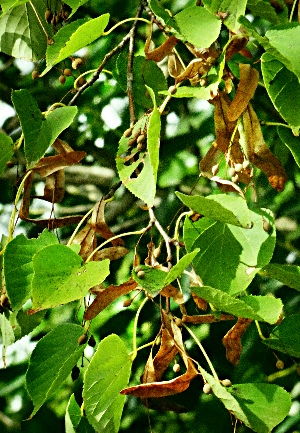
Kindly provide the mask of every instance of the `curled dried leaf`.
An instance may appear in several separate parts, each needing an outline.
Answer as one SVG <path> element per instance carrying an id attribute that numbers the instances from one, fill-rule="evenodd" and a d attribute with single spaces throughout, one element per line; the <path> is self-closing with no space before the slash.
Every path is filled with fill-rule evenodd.
<path id="1" fill-rule="evenodd" d="M 194 78 L 194 77 L 198 76 L 198 74 L 202 75 L 201 73 L 201 69 L 203 60 L 201 59 L 193 59 L 189 64 L 185 70 L 185 71 L 176 77 L 176 83 L 179 83 L 185 80 L 189 80 Z"/>
<path id="2" fill-rule="evenodd" d="M 177 53 L 170 53 L 168 57 L 168 67 L 169 75 L 174 78 L 176 78 L 181 74 L 184 72 L 184 68 L 177 55 L 175 54 Z"/>
<path id="3" fill-rule="evenodd" d="M 241 339 L 244 333 L 249 326 L 252 320 L 243 318 L 239 318 L 235 325 L 231 328 L 223 338 L 222 341 L 223 344 L 226 349 L 226 356 L 229 362 L 236 366 L 238 365 L 240 358 L 242 350 L 242 346 Z"/>
<path id="4" fill-rule="evenodd" d="M 208 304 L 206 300 L 198 296 L 192 291 L 191 292 L 192 296 L 195 303 L 198 309 L 199 308 L 201 310 L 206 311 L 207 307 Z"/>
<path id="5" fill-rule="evenodd" d="M 163 60 L 167 55 L 171 53 L 173 49 L 176 45 L 178 43 L 179 39 L 172 35 L 161 45 L 157 48 L 151 51 L 147 50 L 150 49 L 146 43 L 145 50 L 145 55 L 147 60 L 152 60 L 156 62 L 159 62 Z"/>
<path id="6" fill-rule="evenodd" d="M 176 288 L 170 284 L 169 285 L 165 287 L 160 291 L 160 295 L 164 296 L 165 297 L 172 297 L 176 303 L 180 305 L 183 304 L 184 304 L 184 299 L 182 293 Z"/>
<path id="7" fill-rule="evenodd" d="M 236 37 L 232 39 L 226 51 L 226 62 L 228 62 L 234 55 L 238 53 L 243 49 L 244 49 L 248 42 L 248 38 L 246 36 L 242 36 L 240 37 Z"/>
<path id="8" fill-rule="evenodd" d="M 265 143 L 258 118 L 250 103 L 243 114 L 243 125 L 246 139 L 246 143 L 248 160 L 264 172 L 267 176 L 271 186 L 279 191 L 283 191 L 287 178 L 286 173 L 280 162 L 273 154 Z"/>
<path id="9" fill-rule="evenodd" d="M 257 85 L 258 85 L 259 75 L 258 71 L 250 66 L 249 64 L 239 64 L 240 74 L 240 81 L 234 98 L 228 110 L 227 116 L 229 121 L 234 121 L 238 119 L 241 114 L 245 111 L 250 100 L 254 95 Z"/>

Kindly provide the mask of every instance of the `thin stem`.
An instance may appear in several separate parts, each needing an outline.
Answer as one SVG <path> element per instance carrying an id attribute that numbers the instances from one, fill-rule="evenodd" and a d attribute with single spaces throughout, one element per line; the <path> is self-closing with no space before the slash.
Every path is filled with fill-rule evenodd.
<path id="1" fill-rule="evenodd" d="M 14 206 L 10 219 L 8 229 L 8 236 L 7 241 L 0 254 L 1 255 L 4 253 L 6 246 L 10 241 L 13 237 L 13 233 L 15 228 L 15 219 L 17 211 L 17 205 L 19 201 L 25 183 L 27 179 L 31 174 L 33 170 L 29 170 L 24 177 L 18 189 L 14 202 Z"/>
<path id="2" fill-rule="evenodd" d="M 84 215 L 76 227 L 69 240 L 67 244 L 67 246 L 71 245 L 79 229 L 82 224 L 93 211 L 93 208 L 92 208 Z"/>
<path id="3" fill-rule="evenodd" d="M 215 379 L 219 382 L 219 379 L 215 370 L 210 359 L 207 354 L 204 348 L 201 343 L 193 332 L 188 326 L 183 323 L 182 324 L 187 330 L 190 334 L 196 343 L 199 347 L 207 362 Z"/>
<path id="4" fill-rule="evenodd" d="M 179 242 L 179 226 L 182 219 L 184 217 L 188 215 L 192 215 L 193 213 L 193 211 L 187 211 L 182 213 L 181 213 L 177 219 L 175 224 L 174 235 L 174 240 L 176 240 Z M 179 261 L 179 257 L 180 245 L 178 244 L 176 247 L 176 259 L 177 263 Z"/>
<path id="5" fill-rule="evenodd" d="M 77 87 L 77 84 L 80 79 L 84 76 L 88 74 L 97 72 L 97 69 L 93 69 L 93 70 L 86 71 L 83 73 L 78 77 L 76 79 L 74 82 L 74 89 L 78 91 L 77 92 L 79 91 L 80 87 Z M 108 73 L 108 74 L 112 75 L 112 72 L 104 69 L 102 69 L 102 72 Z"/>
<path id="6" fill-rule="evenodd" d="M 267 376 L 266 380 L 269 382 L 272 382 L 278 379 L 282 378 L 295 372 L 296 370 L 297 372 L 297 364 L 293 364 L 291 367 L 281 370 L 277 371 L 274 373 L 268 376 Z"/>
<path id="7" fill-rule="evenodd" d="M 143 234 L 148 228 L 148 227 L 137 231 L 127 232 L 117 235 L 114 236 L 108 239 L 92 251 L 92 252 L 87 259 L 86 262 L 87 263 L 89 262 L 95 253 L 107 244 L 114 240 L 124 236 L 135 235 Z"/>
<path id="8" fill-rule="evenodd" d="M 148 347 L 151 346 L 153 346 L 155 343 L 156 339 L 152 341 L 141 346 L 137 348 L 136 347 L 136 352 L 138 352 L 138 351 Z M 133 351 L 129 353 L 129 356 L 132 356 L 134 353 L 134 351 Z"/>
<path id="9" fill-rule="evenodd" d="M 259 335 L 262 340 L 264 340 L 267 338 L 263 335 L 259 322 L 256 320 L 255 322 L 258 332 Z"/>
<path id="10" fill-rule="evenodd" d="M 138 319 L 141 311 L 143 307 L 148 300 L 148 299 L 146 296 L 145 298 L 140 305 L 137 311 L 134 322 L 133 337 L 133 349 L 131 357 L 131 361 L 132 361 L 136 358 L 138 349 L 137 348 L 137 329 Z"/>
<path id="11" fill-rule="evenodd" d="M 297 1 L 298 0 L 294 0 L 290 15 L 289 20 L 289 22 L 292 22 L 292 18 L 294 13 Z"/>
<path id="12" fill-rule="evenodd" d="M 108 35 L 118 27 L 123 24 L 127 22 L 134 21 L 141 21 L 151 25 L 152 24 L 151 21 L 147 20 L 147 19 L 135 17 L 136 18 L 128 18 L 124 20 L 123 20 L 115 25 L 106 32 L 104 32 L 103 31 L 102 36 L 106 36 Z"/>
<path id="13" fill-rule="evenodd" d="M 281 126 L 291 129 L 291 127 L 289 125 L 278 122 L 273 122 L 261 121 L 260 124 L 264 126 Z"/>
<path id="14" fill-rule="evenodd" d="M 29 1 L 29 2 L 31 6 L 42 29 L 46 36 L 48 42 L 49 39 L 49 37 L 47 33 L 47 32 L 44 27 L 36 10 L 32 2 L 33 1 Z"/>

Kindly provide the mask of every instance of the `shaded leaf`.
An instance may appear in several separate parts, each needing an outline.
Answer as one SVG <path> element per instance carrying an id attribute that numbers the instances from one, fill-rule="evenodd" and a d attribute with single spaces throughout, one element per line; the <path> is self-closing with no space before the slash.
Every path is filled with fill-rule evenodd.
<path id="1" fill-rule="evenodd" d="M 259 74 L 257 70 L 253 68 L 248 64 L 243 64 L 239 64 L 240 74 L 240 81 L 234 98 L 229 107 L 227 115 L 229 121 L 236 121 L 246 108 L 250 100 L 254 95 L 259 79 Z"/>
<path id="2" fill-rule="evenodd" d="M 270 278 L 276 279 L 286 285 L 299 291 L 300 291 L 300 267 L 295 265 L 281 264 L 270 263 L 264 267 L 260 272 L 260 274 L 268 276 Z"/>
<path id="3" fill-rule="evenodd" d="M 278 134 L 283 143 L 286 145 L 291 152 L 297 165 L 300 167 L 300 141 L 299 137 L 295 137 L 295 136 L 292 131 L 288 128 L 282 127 L 277 127 Z"/>
<path id="4" fill-rule="evenodd" d="M 48 46 L 46 54 L 46 61 L 47 67 L 40 76 L 44 75 L 47 72 L 56 64 L 60 62 L 77 51 L 93 42 L 101 36 L 108 23 L 110 15 L 107 13 L 91 20 L 81 19 L 73 22 L 63 27 L 57 32 L 53 38 L 54 42 L 53 44 Z"/>
<path id="5" fill-rule="evenodd" d="M 235 366 L 237 366 L 239 362 L 242 351 L 242 344 L 241 339 L 243 335 L 249 326 L 252 320 L 250 319 L 238 318 L 238 320 L 234 326 L 229 330 L 223 338 L 222 341 L 223 344 L 226 349 L 226 357 L 229 362 Z"/>
<path id="6" fill-rule="evenodd" d="M 298 77 L 292 72 L 287 69 L 286 66 L 269 53 L 264 53 L 262 57 L 262 72 L 263 78 L 268 94 L 276 109 L 286 122 L 298 131 L 300 127 L 300 86 L 299 82 L 300 72 Z"/>
<path id="7" fill-rule="evenodd" d="M 121 296 L 129 293 L 133 290 L 135 290 L 137 286 L 137 282 L 131 279 L 128 280 L 128 281 L 117 286 L 111 285 L 105 289 L 101 291 L 97 292 L 96 297 L 86 310 L 84 314 L 84 320 L 91 320 L 95 317 L 112 302 Z"/>
<path id="8" fill-rule="evenodd" d="M 19 6 L 9 9 L 6 14 L 5 14 L 0 17 L 0 51 L 17 58 L 35 62 L 41 59 L 45 54 L 47 46 L 47 39 L 37 19 L 34 11 L 30 3 L 28 2 L 25 4 L 20 4 Z M 32 3 L 44 27 L 49 35 L 51 35 L 51 26 L 44 20 L 45 5 L 42 0 L 33 0 Z"/>
<path id="9" fill-rule="evenodd" d="M 15 339 L 15 337 L 13 329 L 8 318 L 7 319 L 4 313 L 0 315 L 0 327 L 2 339 L 2 357 L 4 368 L 6 368 L 6 351 L 8 346 L 14 343 Z"/>
<path id="10" fill-rule="evenodd" d="M 153 268 L 149 266 L 141 265 L 141 270 L 145 272 L 142 278 L 138 277 L 137 273 L 133 269 L 132 275 L 133 279 L 137 282 L 139 287 L 143 288 L 151 297 L 155 297 L 165 285 L 166 272 L 159 269 Z"/>
<path id="11" fill-rule="evenodd" d="M 220 20 L 206 9 L 202 7 L 194 6 L 190 6 L 185 8 L 180 12 L 176 14 L 174 18 L 182 36 L 188 42 L 200 48 L 207 48 L 218 38 L 221 27 L 221 20 Z"/>
<path id="12" fill-rule="evenodd" d="M 101 341 L 86 371 L 84 380 L 83 395 L 85 411 L 89 422 L 97 432 L 116 433 L 119 431 L 120 419 L 122 414 L 125 397 L 121 396 L 120 392 L 123 387 L 127 385 L 129 379 L 131 368 L 131 362 L 124 344 L 116 334 L 112 334 Z"/>
<path id="13" fill-rule="evenodd" d="M 290 356 L 298 358 L 300 357 L 300 336 L 298 331 L 300 324 L 300 314 L 294 314 L 284 318 L 280 324 L 274 328 L 269 338 L 263 340 L 264 344 L 271 348 L 290 355 Z"/>
<path id="14" fill-rule="evenodd" d="M 82 327 L 78 325 L 69 323 L 59 325 L 51 331 L 39 341 L 32 353 L 26 375 L 26 386 L 29 394 L 33 401 L 34 407 L 31 417 L 37 412 L 44 403 L 57 389 L 68 376 L 72 369 L 79 359 L 83 352 L 85 345 L 78 345 L 78 338 L 82 335 L 83 331 Z"/>
<path id="15" fill-rule="evenodd" d="M 266 296 L 244 296 L 239 299 L 234 298 L 223 291 L 210 287 L 205 286 L 201 287 L 194 287 L 193 290 L 197 295 L 205 299 L 210 303 L 213 304 L 216 309 L 232 314 L 238 317 L 248 318 L 248 319 L 264 321 L 273 324 L 277 322 L 281 313 L 283 305 L 280 299 Z"/>
<path id="16" fill-rule="evenodd" d="M 6 167 L 6 163 L 10 160 L 13 155 L 13 142 L 11 138 L 5 134 L 1 132 L 0 133 L 0 177 Z"/>
<path id="17" fill-rule="evenodd" d="M 213 287 L 221 290 L 233 296 L 242 292 L 250 283 L 258 271 L 270 261 L 272 256 L 275 244 L 275 234 L 273 217 L 263 210 L 256 212 L 250 211 L 250 219 L 253 223 L 253 227 L 250 230 L 229 224 L 224 224 L 203 218 L 194 223 L 187 218 L 185 223 L 184 234 L 184 241 L 186 245 L 187 250 L 196 248 L 200 248 L 200 251 L 193 261 L 193 267 L 202 280 L 204 285 Z M 263 228 L 263 220 L 267 220 L 272 228 L 269 233 L 265 232 Z M 185 241 L 187 235 L 187 243 Z"/>
<path id="18" fill-rule="evenodd" d="M 75 398 L 74 394 L 72 394 L 68 402 L 65 415 L 65 432 L 68 433 L 75 433 L 78 426 L 82 417 L 80 408 L 75 399 Z"/>
<path id="19" fill-rule="evenodd" d="M 238 1 L 232 0 L 203 0 L 204 5 L 212 14 L 224 13 L 228 16 L 224 19 L 224 23 L 228 28 L 234 32 L 238 31 L 240 26 L 238 22 L 238 16 L 245 15 L 245 11 L 247 2 L 247 0 Z"/>
<path id="20" fill-rule="evenodd" d="M 40 250 L 49 245 L 54 245 L 58 244 L 58 240 L 54 234 L 46 230 L 36 239 L 28 239 L 22 234 L 18 235 L 8 243 L 4 255 L 4 272 L 6 283 L 6 290 L 13 310 L 20 310 L 22 306 L 31 296 L 31 284 L 34 270 L 33 265 L 33 256 Z"/>
<path id="21" fill-rule="evenodd" d="M 37 310 L 51 308 L 58 305 L 67 303 L 85 296 L 90 288 L 102 282 L 109 274 L 109 260 L 105 260 L 100 262 L 90 262 L 82 265 L 82 258 L 65 245 L 51 245 L 36 253 L 33 259 L 34 274 L 32 282 L 32 298 L 33 302 L 32 309 Z M 39 284 L 42 280 L 44 285 Z"/>
<path id="22" fill-rule="evenodd" d="M 247 0 L 247 7 L 253 14 L 258 16 L 269 21 L 275 25 L 281 23 L 279 22 L 287 21 L 288 16 L 288 12 L 287 8 L 283 2 L 281 4 L 283 11 L 284 12 L 278 13 L 270 2 L 265 0 Z"/>
<path id="23" fill-rule="evenodd" d="M 177 197 L 187 206 L 191 208 L 194 211 L 200 214 L 218 221 L 246 228 L 251 228 L 252 223 L 250 217 L 249 209 L 248 209 L 246 201 L 240 197 L 226 195 L 224 194 L 212 195 L 204 197 L 202 196 L 191 196 L 185 195 L 179 192 L 176 192 Z"/>

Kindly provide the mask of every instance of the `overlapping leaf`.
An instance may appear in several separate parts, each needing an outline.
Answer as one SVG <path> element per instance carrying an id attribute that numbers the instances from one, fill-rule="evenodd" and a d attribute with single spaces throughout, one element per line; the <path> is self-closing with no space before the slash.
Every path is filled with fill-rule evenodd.
<path id="1" fill-rule="evenodd" d="M 280 126 L 278 127 L 277 128 L 278 134 L 281 140 L 288 148 L 291 152 L 297 165 L 300 167 L 300 141 L 299 137 L 296 137 L 290 129 Z"/>
<path id="2" fill-rule="evenodd" d="M 295 265 L 281 264 L 270 263 L 260 271 L 261 274 L 278 280 L 284 284 L 299 291 L 300 291 L 300 267 Z"/>
<path id="3" fill-rule="evenodd" d="M 281 352 L 286 353 L 293 357 L 300 358 L 300 336 L 298 331 L 300 324 L 300 314 L 293 314 L 293 315 L 285 317 L 281 323 L 276 327 L 273 330 L 269 338 L 263 340 L 264 344 L 273 349 Z"/>
<path id="4" fill-rule="evenodd" d="M 6 166 L 6 163 L 10 160 L 13 155 L 13 143 L 12 139 L 8 136 L 1 132 L 0 133 L 0 175 L 2 174 Z"/>
<path id="5" fill-rule="evenodd" d="M 239 16 L 244 15 L 246 7 L 247 0 L 238 1 L 232 0 L 204 0 L 203 3 L 206 8 L 213 14 L 225 14 L 224 24 L 231 30 L 234 32 L 238 31 L 240 26 L 238 21 Z"/>
<path id="6" fill-rule="evenodd" d="M 38 342 L 32 353 L 26 375 L 26 386 L 29 394 L 33 401 L 34 407 L 31 417 L 37 412 L 44 403 L 58 388 L 71 372 L 72 369 L 79 359 L 83 352 L 85 345 L 78 345 L 78 338 L 83 334 L 83 330 L 81 326 L 69 323 L 65 323 L 57 326 Z"/>
<path id="7" fill-rule="evenodd" d="M 97 432 L 110 433 L 119 433 L 120 420 L 122 413 L 125 400 L 125 397 L 120 394 L 121 389 L 128 384 L 131 368 L 131 362 L 124 344 L 116 334 L 112 334 L 101 341 L 86 371 L 84 380 L 83 395 L 85 411 L 89 422 Z"/>

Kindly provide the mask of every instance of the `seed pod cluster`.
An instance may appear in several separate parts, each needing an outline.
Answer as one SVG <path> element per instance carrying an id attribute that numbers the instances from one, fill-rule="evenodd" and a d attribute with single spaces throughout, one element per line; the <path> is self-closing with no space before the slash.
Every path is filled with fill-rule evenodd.
<path id="1" fill-rule="evenodd" d="M 147 134 L 145 128 L 142 132 L 141 128 L 139 128 L 134 131 L 133 132 L 133 128 L 129 128 L 124 132 L 124 136 L 128 138 L 129 138 L 128 143 L 128 147 L 132 148 L 136 147 L 138 151 L 143 151 L 146 147 L 146 138 Z"/>
<path id="2" fill-rule="evenodd" d="M 228 173 L 231 178 L 232 182 L 237 183 L 239 180 L 239 175 L 242 171 L 247 169 L 249 166 L 249 162 L 248 160 L 244 160 L 243 163 L 237 163 L 230 167 L 228 171 Z"/>
<path id="3" fill-rule="evenodd" d="M 67 21 L 70 14 L 70 12 L 65 4 L 62 4 L 60 11 L 56 11 L 53 13 L 51 9 L 48 7 L 45 12 L 44 17 L 46 22 L 55 26 L 62 23 Z"/>

